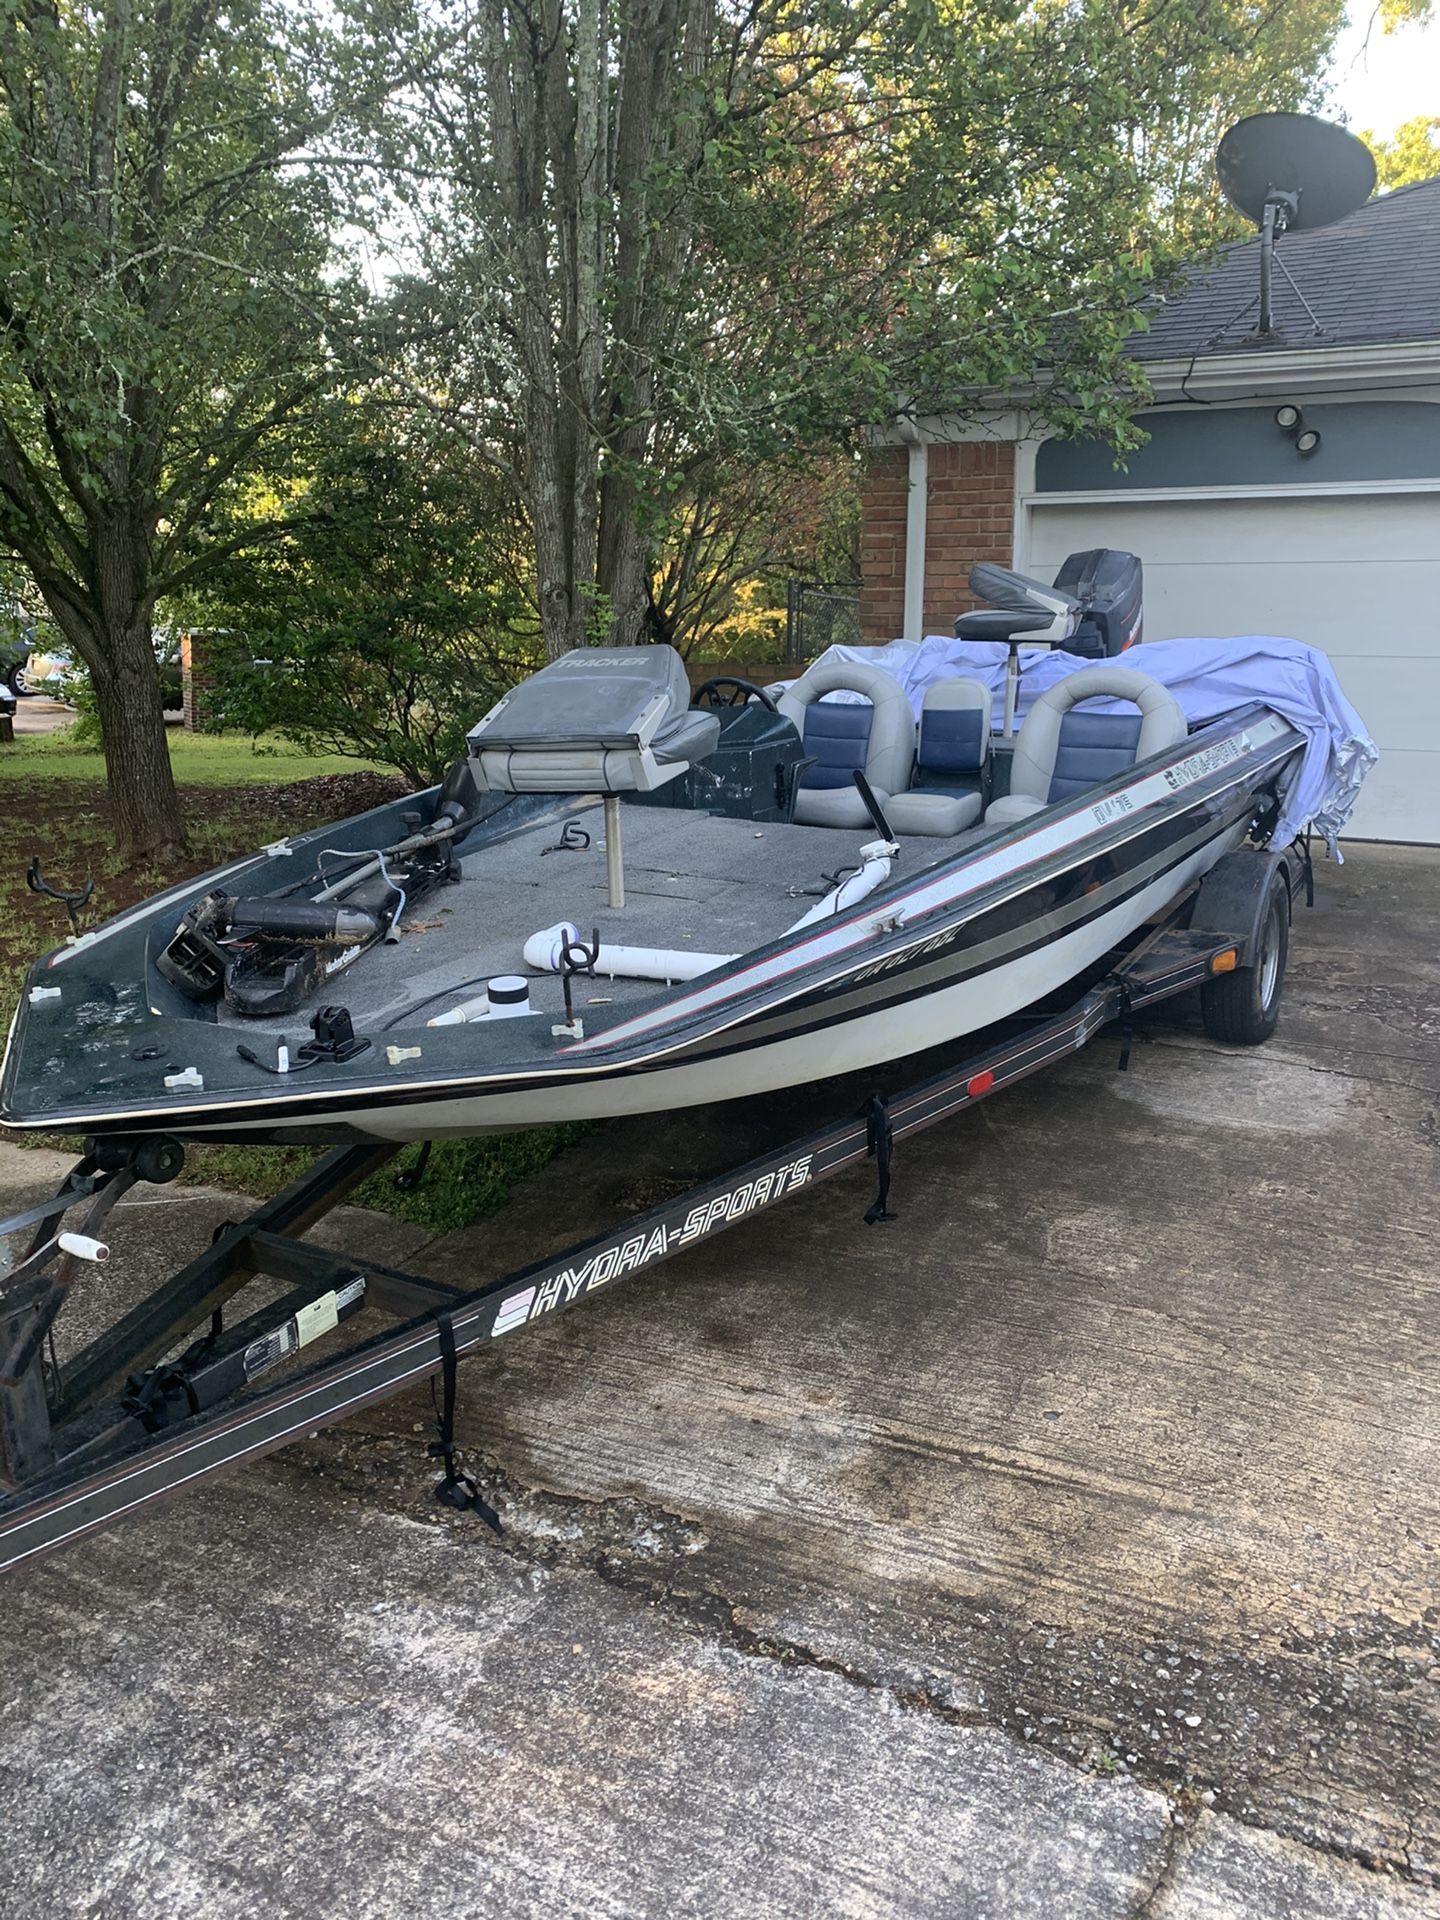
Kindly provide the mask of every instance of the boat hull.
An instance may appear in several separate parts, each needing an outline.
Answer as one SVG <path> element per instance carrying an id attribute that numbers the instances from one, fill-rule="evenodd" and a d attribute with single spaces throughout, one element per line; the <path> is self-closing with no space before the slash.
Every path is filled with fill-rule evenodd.
<path id="1" fill-rule="evenodd" d="M 188 1139 L 268 1142 L 413 1141 L 707 1105 L 878 1066 L 973 1034 L 1067 986 L 1169 908 L 1253 828 L 1263 797 L 1295 762 L 1300 737 L 1271 712 L 1251 711 L 977 847 L 974 854 L 932 866 L 844 912 L 702 976 L 634 1012 L 598 1019 L 584 1035 L 530 1021 L 495 1028 L 431 1030 L 413 1076 L 373 1049 L 351 1064 L 302 1078 L 240 1085 L 221 1102 L 207 1091 L 157 1109 L 115 1105 L 18 1115 L 13 1102 L 15 1059 L 9 1062 L 7 1119 L 32 1127 L 114 1134 L 163 1131 Z M 217 1032 L 211 1059 L 233 1060 L 233 1041 Z M 491 1064 L 466 1064 L 465 1050 L 493 1049 Z"/>
<path id="2" fill-rule="evenodd" d="M 379 1107 L 348 1117 L 363 1137 L 396 1142 L 476 1135 L 485 1132 L 688 1108 L 750 1096 L 884 1064 L 965 1037 L 1031 1005 L 1091 967 L 1164 909 L 1244 836 L 1238 829 L 1204 848 L 1117 907 L 1057 941 L 980 975 L 834 1020 L 807 1032 L 613 1078 L 436 1101 L 412 1108 Z"/>

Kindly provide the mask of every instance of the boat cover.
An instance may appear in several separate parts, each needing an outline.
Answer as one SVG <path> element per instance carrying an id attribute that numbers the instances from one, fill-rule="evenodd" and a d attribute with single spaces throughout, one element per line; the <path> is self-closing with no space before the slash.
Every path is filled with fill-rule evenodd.
<path id="1" fill-rule="evenodd" d="M 1208 723 L 1254 701 L 1272 707 L 1305 735 L 1306 747 L 1297 778 L 1290 784 L 1273 838 L 1282 845 L 1311 825 L 1338 860 L 1337 837 L 1350 815 L 1362 782 L 1379 755 L 1362 721 L 1341 690 L 1328 657 L 1322 650 L 1280 636 L 1250 636 L 1235 638 L 1186 638 L 1144 643 L 1123 657 L 1171 690 L 1192 726 Z M 966 641 L 934 635 L 918 642 L 897 640 L 880 647 L 837 645 L 819 657 L 881 667 L 901 682 L 918 717 L 926 688 L 937 681 L 964 675 L 982 681 L 992 691 L 994 728 L 1002 727 L 1008 649 L 1003 643 Z M 1021 647 L 1017 721 L 1043 692 L 1070 674 L 1095 665 L 1095 661 L 1061 651 Z M 1096 706 L 1123 709 L 1124 702 L 1095 702 Z"/>

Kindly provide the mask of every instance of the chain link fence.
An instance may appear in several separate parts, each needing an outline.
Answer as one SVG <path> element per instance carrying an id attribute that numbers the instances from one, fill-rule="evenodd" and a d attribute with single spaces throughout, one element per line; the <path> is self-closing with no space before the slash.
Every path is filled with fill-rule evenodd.
<path id="1" fill-rule="evenodd" d="M 859 581 L 819 582 L 790 579 L 787 584 L 787 605 L 785 663 L 802 666 L 835 644 L 857 644 L 860 639 L 859 608 L 860 585 Z"/>

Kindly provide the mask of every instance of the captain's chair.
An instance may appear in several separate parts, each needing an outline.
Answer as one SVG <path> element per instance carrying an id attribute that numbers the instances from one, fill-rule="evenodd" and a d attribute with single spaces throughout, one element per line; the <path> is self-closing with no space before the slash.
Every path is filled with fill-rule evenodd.
<path id="1" fill-rule="evenodd" d="M 855 771 L 862 771 L 882 805 L 908 786 L 914 754 L 915 729 L 909 700 L 898 681 L 878 668 L 835 662 L 816 662 L 779 698 L 777 710 L 794 724 L 813 763 L 801 772 L 793 816 L 796 823 L 860 829 L 872 824 L 852 777 Z M 840 690 L 860 694 L 865 703 L 821 702 L 823 695 Z"/>
<path id="2" fill-rule="evenodd" d="M 990 804 L 985 816 L 987 826 L 1012 823 L 1105 780 L 1186 737 L 1187 719 L 1175 698 L 1162 684 L 1136 669 L 1106 664 L 1072 673 L 1041 695 L 1022 724 L 1013 755 L 1010 793 Z M 1079 712 L 1081 703 L 1098 697 L 1132 702 L 1139 710 L 1135 715 Z"/>
<path id="3" fill-rule="evenodd" d="M 988 781 L 993 698 L 985 684 L 973 679 L 954 678 L 935 682 L 925 691 L 919 723 L 916 762 L 911 789 L 893 796 L 885 812 L 896 834 L 948 837 L 960 833 L 980 819 Z"/>

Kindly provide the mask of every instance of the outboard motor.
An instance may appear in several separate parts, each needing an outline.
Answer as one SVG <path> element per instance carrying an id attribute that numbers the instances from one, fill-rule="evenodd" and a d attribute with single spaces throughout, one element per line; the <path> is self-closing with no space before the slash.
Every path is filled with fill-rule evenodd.
<path id="1" fill-rule="evenodd" d="M 1050 646 L 1086 657 L 1102 658 L 1120 653 L 1141 640 L 1143 572 L 1139 557 L 1119 550 L 1096 549 L 1069 555 L 1051 586 L 990 563 L 977 563 L 969 573 L 970 587 L 989 605 L 958 617 L 953 628 L 957 638 Z"/>
<path id="2" fill-rule="evenodd" d="M 1065 643 L 1066 651 L 1096 657 L 1115 656 L 1141 641 L 1143 634 L 1143 570 L 1139 557 L 1121 550 L 1095 549 L 1069 555 L 1055 577 L 1055 587 L 1072 595 L 1081 603 L 1075 632 Z"/>

